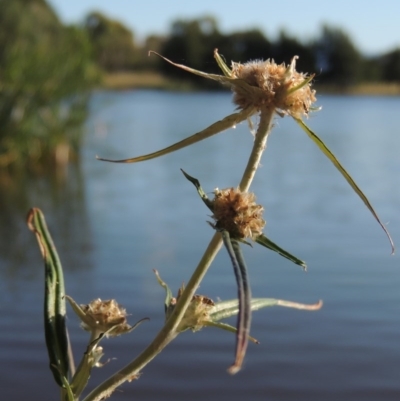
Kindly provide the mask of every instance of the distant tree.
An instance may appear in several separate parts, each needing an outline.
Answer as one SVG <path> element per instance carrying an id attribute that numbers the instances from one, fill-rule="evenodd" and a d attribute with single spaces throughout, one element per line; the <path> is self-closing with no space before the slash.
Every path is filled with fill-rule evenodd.
<path id="1" fill-rule="evenodd" d="M 346 86 L 356 83 L 362 79 L 363 71 L 363 59 L 359 51 L 353 43 L 350 38 L 343 30 L 325 25 L 322 29 L 322 33 L 319 39 L 315 42 L 314 49 L 317 62 L 317 66 L 320 71 L 318 79 L 321 82 L 326 82 L 333 83 L 337 85 Z"/>
<path id="2" fill-rule="evenodd" d="M 393 82 L 400 82 L 400 48 L 398 48 L 384 55 L 380 58 L 382 67 L 382 77 L 384 81 Z"/>
<path id="3" fill-rule="evenodd" d="M 285 62 L 287 65 L 291 61 L 294 56 L 299 56 L 297 63 L 297 69 L 300 71 L 304 71 L 310 73 L 316 72 L 316 60 L 315 55 L 311 46 L 303 44 L 295 38 L 290 36 L 282 29 L 277 40 L 274 44 L 272 52 L 272 56 L 277 63 Z"/>
<path id="4" fill-rule="evenodd" d="M 220 50 L 228 60 L 230 60 L 243 63 L 248 61 L 271 58 L 272 50 L 272 44 L 259 29 L 252 29 L 247 31 L 235 32 L 226 36 L 225 37 Z"/>
<path id="5" fill-rule="evenodd" d="M 79 141 L 78 129 L 85 116 L 86 94 L 96 80 L 96 70 L 91 61 L 91 49 L 85 32 L 75 27 L 65 28 L 52 10 L 44 0 L 0 0 L 0 168 L 19 164 L 25 166 L 59 158 L 60 154 L 70 156 L 72 150 L 77 148 Z"/>
<path id="6" fill-rule="evenodd" d="M 383 76 L 382 59 L 381 57 L 366 57 L 363 62 L 363 68 L 362 81 L 371 83 L 372 82 L 378 82 L 383 80 Z"/>
<path id="7" fill-rule="evenodd" d="M 166 38 L 164 36 L 154 35 L 149 35 L 146 39 L 144 44 L 140 50 L 140 60 L 137 66 L 142 69 L 158 70 L 161 69 L 161 65 L 162 61 L 160 58 L 153 55 L 149 57 L 149 50 L 161 53 L 165 42 L 166 42 Z"/>
<path id="8" fill-rule="evenodd" d="M 105 71 L 118 71 L 129 70 L 135 67 L 135 63 L 137 63 L 139 55 L 139 50 L 135 47 L 133 32 L 119 22 L 108 18 L 99 12 L 92 12 L 86 17 L 84 26 L 88 34 L 93 47 L 96 61 Z"/>
<path id="9" fill-rule="evenodd" d="M 218 68 L 213 57 L 213 50 L 217 47 L 222 37 L 218 29 L 216 20 L 212 17 L 206 16 L 198 19 L 186 21 L 180 20 L 173 22 L 169 36 L 165 41 L 161 49 L 161 53 L 166 57 L 176 62 L 183 63 L 197 69 L 210 72 L 217 72 Z M 161 67 L 163 72 L 173 77 L 182 77 L 182 73 L 175 68 L 171 68 L 168 64 L 162 62 Z M 196 82 L 200 82 L 199 77 L 187 74 L 187 79 Z M 206 82 L 207 87 L 212 87 L 216 85 L 211 82 Z M 205 83 L 201 80 L 203 88 Z"/>

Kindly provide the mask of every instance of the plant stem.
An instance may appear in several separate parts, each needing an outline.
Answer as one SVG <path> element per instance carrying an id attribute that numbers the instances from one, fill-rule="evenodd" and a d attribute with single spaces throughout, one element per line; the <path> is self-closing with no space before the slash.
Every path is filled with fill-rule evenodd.
<path id="1" fill-rule="evenodd" d="M 271 130 L 272 126 L 273 117 L 275 112 L 273 108 L 268 109 L 263 109 L 261 112 L 259 125 L 256 133 L 252 151 L 250 156 L 245 170 L 242 177 L 241 181 L 239 185 L 239 189 L 243 192 L 247 192 L 253 180 L 255 174 L 260 162 L 263 153 L 266 148 L 267 139 Z"/>
<path id="2" fill-rule="evenodd" d="M 134 360 L 97 387 L 83 401 L 98 401 L 108 396 L 120 385 L 126 381 L 134 379 L 139 376 L 140 371 L 153 359 L 179 334 L 176 330 L 185 313 L 188 306 L 207 271 L 222 245 L 222 240 L 220 232 L 216 232 L 210 242 L 195 270 L 169 319 L 154 339 L 142 353 Z M 261 112 L 259 125 L 256 134 L 251 154 L 239 185 L 240 190 L 244 192 L 248 191 L 260 162 L 262 154 L 266 147 L 266 142 L 272 126 L 272 122 L 274 114 L 274 109 L 264 109 Z"/>

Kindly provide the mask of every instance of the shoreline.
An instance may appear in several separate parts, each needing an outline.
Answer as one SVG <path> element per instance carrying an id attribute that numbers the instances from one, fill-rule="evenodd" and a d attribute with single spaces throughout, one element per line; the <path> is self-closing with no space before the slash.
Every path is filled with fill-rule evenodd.
<path id="1" fill-rule="evenodd" d="M 152 89 L 186 91 L 195 91 L 200 89 L 192 85 L 186 81 L 180 81 L 172 80 L 157 72 L 147 71 L 141 72 L 121 72 L 104 74 L 100 88 L 110 90 Z M 374 96 L 400 96 L 400 83 L 393 83 L 373 82 L 371 83 L 364 83 L 344 88 L 333 85 L 313 85 L 318 93 L 330 94 L 347 95 Z"/>

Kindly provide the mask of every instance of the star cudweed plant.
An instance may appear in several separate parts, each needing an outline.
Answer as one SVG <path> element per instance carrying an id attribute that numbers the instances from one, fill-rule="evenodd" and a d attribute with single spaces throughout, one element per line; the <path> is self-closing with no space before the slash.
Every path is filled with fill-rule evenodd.
<path id="1" fill-rule="evenodd" d="M 262 231 L 266 222 L 262 219 L 263 207 L 255 203 L 255 197 L 254 193 L 243 192 L 236 188 L 230 188 L 222 190 L 215 189 L 213 201 L 209 199 L 203 190 L 198 180 L 190 176 L 182 170 L 186 178 L 193 183 L 206 206 L 213 212 L 212 218 L 216 221 L 210 224 L 213 228 L 221 233 L 223 241 L 231 260 L 238 288 L 238 313 L 235 363 L 229 368 L 229 373 L 236 373 L 241 367 L 246 351 L 250 328 L 251 314 L 251 293 L 246 266 L 239 243 L 249 244 L 245 239 L 250 239 L 274 251 L 306 269 L 305 262 L 297 258 L 274 243 L 265 236 Z"/>
<path id="2" fill-rule="evenodd" d="M 246 121 L 253 127 L 252 117 L 259 117 L 252 150 L 240 182 L 236 188 L 215 189 L 213 199 L 209 199 L 196 179 L 183 172 L 186 178 L 193 183 L 202 200 L 211 211 L 213 220 L 210 224 L 216 231 L 186 286 L 180 288 L 176 298 L 156 271 L 157 281 L 166 291 L 164 325 L 147 347 L 127 365 L 118 371 L 84 397 L 82 401 L 99 401 L 110 396 L 115 389 L 125 382 L 138 378 L 143 368 L 183 331 L 191 330 L 195 332 L 205 327 L 215 327 L 236 333 L 235 361 L 227 370 L 233 375 L 241 369 L 249 340 L 258 343 L 250 334 L 251 311 L 274 305 L 307 310 L 319 310 L 323 302 L 309 305 L 267 298 L 252 298 L 247 270 L 240 245 L 250 245 L 255 242 L 277 253 L 305 269 L 307 264 L 273 242 L 263 233 L 266 223 L 263 218 L 263 206 L 256 203 L 255 195 L 248 191 L 257 170 L 276 116 L 293 118 L 307 135 L 330 160 L 365 204 L 387 235 L 393 254 L 394 246 L 390 235 L 365 195 L 322 140 L 304 122 L 311 112 L 317 110 L 315 91 L 310 87 L 314 76 L 296 71 L 296 55 L 289 65 L 277 64 L 272 60 L 248 62 L 244 64 L 233 62 L 230 69 L 215 49 L 214 55 L 223 75 L 205 73 L 171 61 L 159 55 L 167 62 L 185 71 L 216 81 L 231 88 L 237 111 L 216 122 L 203 130 L 164 149 L 145 155 L 120 160 L 98 159 L 120 163 L 134 163 L 148 160 L 165 155 L 196 143 Z M 89 379 L 92 368 L 101 366 L 100 360 L 104 350 L 98 343 L 105 337 L 110 337 L 131 332 L 144 318 L 133 326 L 127 324 L 125 311 L 115 300 L 103 301 L 97 299 L 86 305 L 80 305 L 65 295 L 62 268 L 42 214 L 39 209 L 32 209 L 28 217 L 28 225 L 36 235 L 45 264 L 45 334 L 51 369 L 57 383 L 61 388 L 62 401 L 77 401 L 82 394 Z M 238 290 L 238 299 L 219 302 L 212 301 L 209 297 L 195 293 L 222 245 L 226 248 L 232 264 Z M 74 365 L 66 327 L 66 298 L 80 319 L 84 329 L 90 332 L 90 341 L 77 369 Z M 220 321 L 237 314 L 237 328 Z"/>
<path id="3" fill-rule="evenodd" d="M 249 120 L 253 115 L 260 114 L 260 120 L 255 140 L 255 146 L 258 140 L 265 146 L 267 138 L 270 132 L 272 118 L 275 112 L 282 117 L 286 115 L 291 116 L 335 166 L 362 200 L 385 232 L 390 242 L 392 253 L 394 253 L 394 245 L 390 235 L 367 198 L 352 178 L 324 143 L 303 121 L 303 117 L 308 117 L 310 111 L 319 110 L 311 105 L 316 101 L 315 90 L 311 90 L 311 82 L 314 76 L 296 72 L 296 61 L 299 57 L 295 55 L 289 65 L 282 64 L 278 65 L 273 61 L 253 61 L 244 64 L 233 62 L 230 69 L 215 49 L 214 56 L 224 75 L 208 74 L 183 65 L 174 63 L 164 57 L 160 56 L 169 63 L 193 74 L 217 81 L 230 87 L 234 94 L 233 100 L 240 111 L 228 116 L 196 134 L 164 149 L 150 154 L 122 160 L 112 160 L 101 158 L 99 160 L 121 163 L 133 163 L 147 160 L 165 155 L 193 144 L 228 129 L 245 120 Z M 259 163 L 252 165 L 253 175 Z M 244 191 L 249 188 L 239 188 Z M 262 147 L 259 151 L 263 151 Z"/>

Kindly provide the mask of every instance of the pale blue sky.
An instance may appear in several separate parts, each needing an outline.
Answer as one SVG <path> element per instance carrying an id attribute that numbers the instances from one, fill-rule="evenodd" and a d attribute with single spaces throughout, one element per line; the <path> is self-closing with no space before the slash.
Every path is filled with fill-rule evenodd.
<path id="1" fill-rule="evenodd" d="M 152 33 L 167 33 L 171 22 L 178 18 L 194 18 L 207 14 L 217 17 L 219 28 L 224 32 L 258 27 L 272 40 L 282 27 L 301 40 L 317 37 L 322 22 L 343 28 L 351 37 L 360 50 L 366 54 L 379 54 L 400 46 L 400 0 L 328 0 L 241 0 L 203 0 L 199 1 L 181 0 L 48 0 L 63 21 L 69 23 L 82 21 L 88 11 L 97 10 L 119 20 L 134 31 L 136 37 L 139 41 Z"/>

